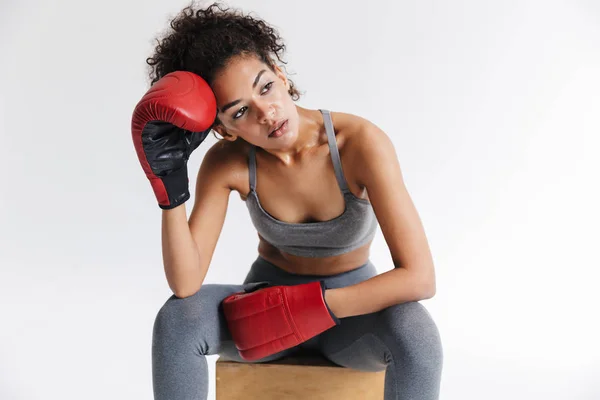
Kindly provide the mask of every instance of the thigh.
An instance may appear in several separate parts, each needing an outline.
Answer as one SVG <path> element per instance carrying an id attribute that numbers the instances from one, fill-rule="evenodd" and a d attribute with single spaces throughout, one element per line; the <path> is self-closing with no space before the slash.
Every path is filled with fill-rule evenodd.
<path id="1" fill-rule="evenodd" d="M 197 350 L 199 354 L 210 355 L 218 353 L 222 343 L 230 338 L 224 317 L 221 310 L 221 301 L 229 295 L 243 290 L 243 285 L 204 284 L 193 296 L 182 298 L 172 295 L 161 308 L 156 317 L 154 325 L 154 341 L 185 344 L 186 345 L 192 344 Z"/>
<path id="2" fill-rule="evenodd" d="M 380 322 L 380 317 L 378 313 L 374 313 L 341 319 L 341 324 L 325 332 L 319 336 L 318 344 L 320 352 L 328 359 L 339 365 L 365 371 L 380 371 L 385 369 L 386 365 L 386 349 L 385 345 L 379 338 L 376 327 Z"/>
<path id="3" fill-rule="evenodd" d="M 221 305 L 224 298 L 232 294 L 250 289 L 256 284 L 254 282 L 242 285 L 206 284 L 194 295 L 184 298 L 179 298 L 173 295 L 166 302 L 160 310 L 155 320 L 153 336 L 156 348 L 167 346 L 171 349 L 177 346 L 187 347 L 192 346 L 199 355 L 220 355 L 229 360 L 243 362 L 232 339 Z M 255 362 L 275 360 L 293 352 L 293 348 Z"/>
<path id="4" fill-rule="evenodd" d="M 372 371 L 384 370 L 389 363 L 394 359 L 407 362 L 429 360 L 436 361 L 441 358 L 441 343 L 437 327 L 426 308 L 420 302 L 408 302 L 389 307 L 379 312 L 342 319 L 341 324 L 325 332 L 320 336 L 319 343 L 320 351 L 332 361 L 340 365 L 361 370 Z"/>

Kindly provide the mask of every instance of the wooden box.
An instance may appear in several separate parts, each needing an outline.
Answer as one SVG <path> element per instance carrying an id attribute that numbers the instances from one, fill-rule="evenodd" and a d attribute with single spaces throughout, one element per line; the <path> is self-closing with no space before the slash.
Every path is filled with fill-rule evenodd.
<path id="1" fill-rule="evenodd" d="M 266 400 L 298 400 L 302 399 L 321 400 L 384 400 L 384 371 L 378 372 L 364 372 L 338 366 L 320 356 L 312 354 L 289 357 L 266 363 L 241 363 L 219 359 L 216 363 L 216 400 L 251 400 L 255 399 Z"/>

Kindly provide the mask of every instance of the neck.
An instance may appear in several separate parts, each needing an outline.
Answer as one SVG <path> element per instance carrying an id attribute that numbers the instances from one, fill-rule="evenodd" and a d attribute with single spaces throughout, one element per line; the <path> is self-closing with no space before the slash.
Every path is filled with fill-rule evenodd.
<path id="1" fill-rule="evenodd" d="M 319 145 L 319 136 L 322 125 L 322 119 L 320 111 L 310 110 L 296 105 L 299 118 L 298 134 L 293 142 L 289 145 L 281 148 L 273 149 L 262 149 L 266 152 L 278 159 L 284 166 L 293 166 L 307 154 L 311 152 L 315 147 Z"/>

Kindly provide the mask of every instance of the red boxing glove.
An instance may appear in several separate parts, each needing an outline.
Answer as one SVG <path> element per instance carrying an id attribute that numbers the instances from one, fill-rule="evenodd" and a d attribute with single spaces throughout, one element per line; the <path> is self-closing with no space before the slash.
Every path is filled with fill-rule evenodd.
<path id="1" fill-rule="evenodd" d="M 190 155 L 202 142 L 208 134 L 217 114 L 216 99 L 208 83 L 196 74 L 185 71 L 177 71 L 165 75 L 152 86 L 137 104 L 133 113 L 131 126 L 133 143 L 141 165 L 151 184 L 159 205 L 163 209 L 171 209 L 187 201 L 190 197 L 187 164 Z"/>
<path id="2" fill-rule="evenodd" d="M 245 360 L 254 361 L 300 344 L 340 323 L 339 319 L 331 312 L 326 303 L 324 297 L 325 286 L 321 280 L 309 283 L 290 286 L 257 287 L 250 292 L 236 293 L 224 299 L 222 303 L 228 326 L 241 357 Z"/>

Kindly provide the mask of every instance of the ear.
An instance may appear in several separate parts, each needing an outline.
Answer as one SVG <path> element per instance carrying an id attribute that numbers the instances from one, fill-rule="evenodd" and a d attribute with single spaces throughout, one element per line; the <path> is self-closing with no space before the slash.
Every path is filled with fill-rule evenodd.
<path id="1" fill-rule="evenodd" d="M 237 139 L 237 135 L 233 135 L 228 133 L 224 127 L 220 124 L 216 124 L 212 129 L 216 131 L 224 140 L 227 140 L 232 142 L 236 140 Z"/>

